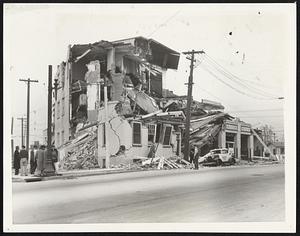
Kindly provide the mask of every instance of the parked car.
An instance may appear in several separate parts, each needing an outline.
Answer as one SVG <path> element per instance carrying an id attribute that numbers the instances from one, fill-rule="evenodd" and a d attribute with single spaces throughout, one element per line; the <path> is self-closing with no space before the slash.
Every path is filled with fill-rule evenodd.
<path id="1" fill-rule="evenodd" d="M 204 156 L 199 158 L 199 164 L 208 165 L 214 165 L 218 166 L 220 165 L 227 164 L 234 165 L 236 161 L 234 155 L 233 149 L 232 148 L 226 149 L 228 148 L 225 148 L 221 149 L 214 149 L 212 150 Z"/>

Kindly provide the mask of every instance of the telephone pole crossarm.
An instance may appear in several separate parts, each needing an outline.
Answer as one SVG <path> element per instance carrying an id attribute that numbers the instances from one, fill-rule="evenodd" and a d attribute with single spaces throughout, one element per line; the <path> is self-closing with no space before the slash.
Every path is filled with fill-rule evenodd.
<path id="1" fill-rule="evenodd" d="M 191 50 L 193 51 L 181 52 L 185 55 L 192 54 L 203 54 L 206 52 L 202 51 L 204 50 L 198 51 Z"/>

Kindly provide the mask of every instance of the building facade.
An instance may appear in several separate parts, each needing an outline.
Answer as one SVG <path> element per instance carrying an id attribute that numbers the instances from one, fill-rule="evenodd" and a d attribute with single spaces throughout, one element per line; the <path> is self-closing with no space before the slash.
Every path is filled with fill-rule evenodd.
<path id="1" fill-rule="evenodd" d="M 230 121 L 226 120 L 222 127 L 222 129 L 219 134 L 219 148 L 234 148 L 234 152 L 236 156 L 237 159 L 242 160 L 240 159 L 248 160 L 249 158 L 254 156 L 254 138 L 253 134 L 251 130 L 251 125 L 244 122 L 237 118 L 235 119 Z"/>

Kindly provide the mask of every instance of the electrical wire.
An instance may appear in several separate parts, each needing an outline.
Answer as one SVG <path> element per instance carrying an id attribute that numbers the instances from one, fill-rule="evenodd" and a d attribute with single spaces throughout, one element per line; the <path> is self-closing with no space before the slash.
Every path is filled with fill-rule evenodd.
<path id="1" fill-rule="evenodd" d="M 207 67 L 202 64 L 200 64 L 200 66 L 214 77 L 218 80 L 224 84 L 237 92 L 246 96 L 260 100 L 274 100 L 271 98 L 267 98 L 257 97 L 250 94 L 244 92 L 234 87 L 228 83 L 221 79 L 207 68 Z"/>
<path id="2" fill-rule="evenodd" d="M 195 83 L 195 84 L 197 87 L 205 92 L 215 98 L 220 102 L 224 99 L 222 99 L 217 97 L 210 92 L 204 89 L 199 85 Z"/>
<path id="3" fill-rule="evenodd" d="M 240 112 L 238 113 L 247 112 L 258 112 L 273 111 L 283 111 L 283 109 L 264 109 L 262 110 L 236 110 L 226 111 L 229 112 Z"/>
<path id="4" fill-rule="evenodd" d="M 272 97 L 276 97 L 276 95 L 270 93 L 260 89 L 259 88 L 248 85 L 242 84 L 243 82 L 247 82 L 249 83 L 250 81 L 242 79 L 239 77 L 233 74 L 227 70 L 222 66 L 215 60 L 213 58 L 206 54 L 207 58 L 213 63 L 221 68 L 221 71 L 232 78 L 237 80 L 238 81 L 244 86 L 250 89 L 251 90 L 255 91 L 257 93 L 263 93 L 263 95 L 267 94 Z"/>
<path id="5" fill-rule="evenodd" d="M 242 81 L 245 81 L 227 70 L 213 59 L 209 56 L 210 55 L 205 54 L 207 60 L 206 61 L 210 63 L 213 67 L 225 76 L 231 80 L 237 83 L 245 88 L 249 90 L 253 90 L 251 92 L 257 93 L 259 95 L 271 97 L 276 98 L 276 95 L 272 94 L 262 90 L 249 85 L 245 85 Z"/>
<path id="6" fill-rule="evenodd" d="M 163 26 L 165 25 L 172 19 L 177 15 L 178 15 L 178 13 L 182 10 L 179 10 L 176 12 L 171 16 L 163 23 L 158 26 L 155 30 L 150 33 L 147 37 L 150 37 L 151 36 L 156 32 Z"/>

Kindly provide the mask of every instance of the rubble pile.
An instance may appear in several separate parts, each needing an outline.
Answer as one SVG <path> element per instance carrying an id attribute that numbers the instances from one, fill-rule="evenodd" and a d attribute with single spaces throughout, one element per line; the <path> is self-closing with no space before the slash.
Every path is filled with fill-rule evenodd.
<path id="1" fill-rule="evenodd" d="M 98 168 L 99 166 L 97 156 L 96 154 L 97 150 L 96 145 L 97 147 L 97 137 L 95 132 L 90 132 L 89 134 L 82 139 L 76 143 L 75 144 L 73 143 L 72 147 L 67 152 L 63 162 L 63 168 L 67 170 L 82 169 L 89 169 Z"/>
<path id="2" fill-rule="evenodd" d="M 149 158 L 142 162 L 142 167 L 144 168 L 163 169 L 180 169 L 185 168 L 189 169 L 193 167 L 192 166 L 191 163 L 188 162 L 181 158 L 177 157 L 163 158 L 165 157 L 155 157 L 153 158 Z"/>

